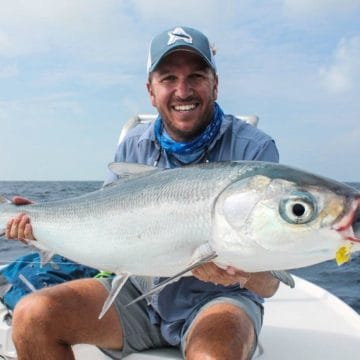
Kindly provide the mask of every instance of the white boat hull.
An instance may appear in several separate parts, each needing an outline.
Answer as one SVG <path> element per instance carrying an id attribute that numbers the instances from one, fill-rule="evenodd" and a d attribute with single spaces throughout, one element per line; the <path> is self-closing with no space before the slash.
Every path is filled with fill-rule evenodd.
<path id="1" fill-rule="evenodd" d="M 274 297 L 266 301 L 264 323 L 259 341 L 260 345 L 257 350 L 254 358 L 262 360 L 304 360 L 317 360 L 321 359 L 334 360 L 353 360 L 360 342 L 360 315 L 339 299 L 325 290 L 305 280 L 294 276 L 296 283 L 295 289 L 282 285 Z M 173 360 L 182 358 L 180 352 L 174 349 L 159 349 L 130 355 L 125 360 Z M 16 354 L 11 339 L 11 327 L 4 321 L 0 321 L 0 354 L 7 359 L 16 359 Z M 76 345 L 74 349 L 77 360 L 108 360 L 110 359 L 94 346 L 84 345 Z M 7 311 L 0 310 L 1 320 Z"/>

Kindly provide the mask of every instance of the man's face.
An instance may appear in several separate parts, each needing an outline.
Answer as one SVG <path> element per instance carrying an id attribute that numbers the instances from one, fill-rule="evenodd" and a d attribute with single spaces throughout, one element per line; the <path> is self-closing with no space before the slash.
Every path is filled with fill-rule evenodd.
<path id="1" fill-rule="evenodd" d="M 217 97 L 217 91 L 218 81 L 216 76 L 201 57 L 195 53 L 184 50 L 180 50 L 166 56 L 153 72 L 147 85 L 148 90 L 152 104 L 158 111 L 163 119 L 165 128 L 171 137 L 177 141 L 189 141 L 201 133 L 206 127 L 212 119 L 214 102 Z"/>

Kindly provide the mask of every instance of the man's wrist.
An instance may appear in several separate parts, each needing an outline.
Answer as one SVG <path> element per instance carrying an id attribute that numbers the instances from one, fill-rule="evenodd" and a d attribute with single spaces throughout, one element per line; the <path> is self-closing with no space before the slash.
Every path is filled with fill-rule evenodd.
<path id="1" fill-rule="evenodd" d="M 246 276 L 241 276 L 241 278 L 239 280 L 239 284 L 240 288 L 245 288 L 248 282 L 251 278 L 251 273 L 247 273 L 249 274 Z"/>

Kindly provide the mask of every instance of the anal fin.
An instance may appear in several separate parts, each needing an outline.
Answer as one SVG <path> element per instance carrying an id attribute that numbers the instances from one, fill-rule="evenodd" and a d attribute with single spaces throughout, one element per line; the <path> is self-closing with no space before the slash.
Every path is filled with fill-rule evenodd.
<path id="1" fill-rule="evenodd" d="M 214 251 L 208 252 L 210 251 L 203 251 L 203 248 L 199 251 L 200 248 L 196 250 L 193 257 L 194 261 L 187 267 L 183 270 L 172 276 L 168 278 L 150 290 L 132 301 L 125 306 L 129 306 L 163 289 L 163 288 L 171 283 L 176 281 L 182 276 L 188 272 L 206 263 L 211 261 L 217 257 L 217 255 Z"/>
<path id="2" fill-rule="evenodd" d="M 38 241 L 30 239 L 24 239 L 24 241 L 28 246 L 32 248 L 37 252 L 39 253 L 40 261 L 40 267 L 42 267 L 47 264 L 51 262 L 52 257 L 55 255 L 54 252 L 48 249 L 41 245 Z"/>
<path id="3" fill-rule="evenodd" d="M 101 319 L 109 309 L 113 303 L 116 297 L 119 293 L 122 288 L 129 277 L 131 273 L 125 272 L 123 272 L 113 278 L 112 282 L 112 286 L 108 296 L 106 300 L 100 313 L 98 318 Z"/>

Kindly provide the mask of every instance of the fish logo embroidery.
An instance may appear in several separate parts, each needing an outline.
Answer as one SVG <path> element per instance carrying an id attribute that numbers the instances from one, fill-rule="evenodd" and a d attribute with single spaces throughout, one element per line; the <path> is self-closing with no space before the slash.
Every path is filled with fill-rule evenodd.
<path id="1" fill-rule="evenodd" d="M 168 31 L 169 39 L 167 45 L 171 45 L 175 43 L 176 41 L 180 41 L 180 40 L 185 42 L 191 44 L 193 43 L 192 38 L 189 34 L 184 31 L 181 27 L 178 27 L 173 30 L 169 32 Z"/>

